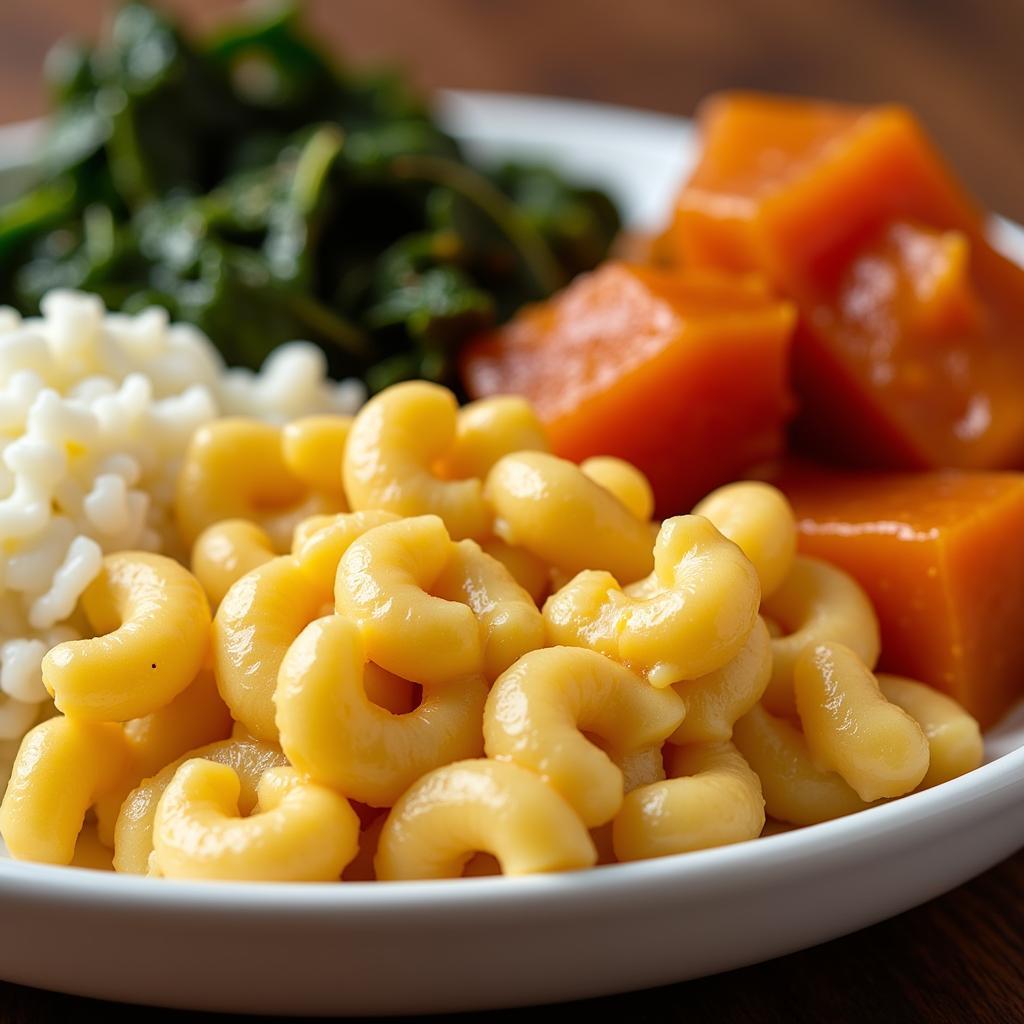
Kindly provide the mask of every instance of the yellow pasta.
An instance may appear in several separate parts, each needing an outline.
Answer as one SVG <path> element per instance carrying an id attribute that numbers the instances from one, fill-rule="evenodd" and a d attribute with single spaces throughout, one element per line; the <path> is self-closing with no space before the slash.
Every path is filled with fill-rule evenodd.
<path id="1" fill-rule="evenodd" d="M 577 465 L 543 452 L 523 452 L 506 456 L 496 463 L 486 478 L 485 495 L 494 513 L 494 532 L 507 543 L 524 548 L 548 564 L 570 575 L 586 569 L 604 569 L 627 584 L 644 576 L 654 567 L 649 525 L 635 517 L 615 496 L 583 473 Z"/>
<path id="2" fill-rule="evenodd" d="M 763 620 L 759 618 L 739 653 L 721 668 L 699 678 L 675 684 L 674 688 L 684 702 L 686 713 L 682 723 L 669 739 L 672 744 L 723 742 L 731 738 L 734 723 L 749 711 L 761 698 L 768 684 L 772 669 L 772 651 L 770 634 Z"/>
<path id="3" fill-rule="evenodd" d="M 231 714 L 218 692 L 212 671 L 204 668 L 193 682 L 169 704 L 147 716 L 125 722 L 123 729 L 131 764 L 130 770 L 117 788 L 97 800 L 95 806 L 99 839 L 109 847 L 113 846 L 115 825 L 123 800 L 143 779 L 154 774 L 180 756 L 203 745 L 228 737 L 232 729 Z"/>
<path id="4" fill-rule="evenodd" d="M 114 837 L 114 866 L 116 871 L 135 874 L 146 874 L 150 872 L 153 847 L 153 829 L 158 802 L 180 766 L 190 759 L 201 758 L 229 767 L 239 780 L 240 790 L 236 801 L 241 815 L 250 814 L 257 802 L 257 785 L 266 772 L 273 768 L 285 766 L 287 762 L 281 751 L 275 745 L 242 738 L 236 738 L 210 744 L 187 753 L 138 785 L 123 802 L 116 823 Z"/>
<path id="5" fill-rule="evenodd" d="M 403 516 L 439 515 L 452 537 L 459 539 L 484 537 L 490 532 L 491 518 L 483 498 L 483 487 L 480 479 L 442 480 L 435 471 L 435 465 L 452 454 L 457 432 L 457 405 L 454 395 L 444 387 L 420 381 L 397 384 L 371 399 L 356 416 L 349 435 L 343 465 L 344 489 L 353 510 L 381 509 Z"/>
<path id="6" fill-rule="evenodd" d="M 835 643 L 808 648 L 797 661 L 794 680 L 796 702 L 805 737 L 812 755 L 820 766 L 835 771 L 866 801 L 900 796 L 916 788 L 928 770 L 929 756 L 927 739 L 916 721 L 904 710 L 886 700 L 871 672 L 850 649 Z"/>
<path id="7" fill-rule="evenodd" d="M 295 555 L 317 533 L 341 519 L 343 515 L 361 515 L 361 513 L 322 513 L 312 515 L 298 522 L 293 529 L 290 552 Z"/>
<path id="8" fill-rule="evenodd" d="M 299 525 L 296 530 L 292 551 L 300 569 L 314 584 L 320 592 L 333 596 L 335 581 L 340 560 L 351 544 L 370 530 L 399 518 L 391 513 L 379 510 L 372 510 L 331 516 L 315 517 Z"/>
<path id="9" fill-rule="evenodd" d="M 782 635 L 773 638 L 773 665 L 772 676 L 763 698 L 765 706 L 775 714 L 793 717 L 796 713 L 793 678 L 796 661 L 806 648 L 825 642 L 838 642 L 850 647 L 870 669 L 876 665 L 880 651 L 880 638 L 878 621 L 871 603 L 859 585 L 845 572 L 821 560 L 797 556 L 788 575 L 779 588 L 763 604 L 764 615 L 782 630 Z"/>
<path id="10" fill-rule="evenodd" d="M 243 518 L 256 523 L 266 530 L 276 550 L 287 550 L 296 523 L 314 514 L 345 511 L 346 504 L 339 474 L 335 489 L 325 492 L 313 490 L 292 471 L 285 459 L 281 428 L 260 421 L 238 418 L 224 418 L 200 428 L 192 439 L 179 475 L 175 508 L 178 527 L 187 544 L 192 545 L 203 530 L 222 520 Z"/>
<path id="11" fill-rule="evenodd" d="M 666 776 L 662 745 L 657 744 L 636 750 L 614 757 L 614 762 L 621 771 L 623 779 L 623 790 L 626 794 L 639 787 L 663 780 Z"/>
<path id="12" fill-rule="evenodd" d="M 485 553 L 475 541 L 465 540 L 453 545 L 447 564 L 434 582 L 433 591 L 439 598 L 465 603 L 472 611 L 477 620 L 483 645 L 483 674 L 492 682 L 522 655 L 545 644 L 544 620 L 533 599 L 515 580 L 503 564 Z"/>
<path id="13" fill-rule="evenodd" d="M 614 762 L 622 770 L 624 796 L 641 787 L 665 780 L 666 776 L 662 747 L 656 746 L 613 758 Z M 597 865 L 603 865 L 617 862 L 613 847 L 613 820 L 589 830 L 590 836 L 597 852 Z"/>
<path id="14" fill-rule="evenodd" d="M 549 593 L 551 582 L 551 570 L 548 564 L 524 548 L 511 545 L 495 537 L 489 537 L 481 541 L 481 547 L 483 551 L 504 565 L 519 584 L 530 596 L 536 605 L 540 606 Z"/>
<path id="15" fill-rule="evenodd" d="M 580 470 L 588 477 L 615 496 L 630 512 L 638 520 L 649 521 L 654 511 L 654 495 L 650 484 L 644 474 L 630 463 L 614 457 L 593 457 L 580 462 Z"/>
<path id="16" fill-rule="evenodd" d="M 63 865 L 71 863 L 86 814 L 99 798 L 117 789 L 131 768 L 131 759 L 123 731 L 118 725 L 58 717 L 47 720 L 34 728 L 23 738 L 0 809 L 0 832 L 10 855 L 16 859 Z"/>
<path id="17" fill-rule="evenodd" d="M 172 878 L 265 881 L 339 881 L 343 869 L 357 853 L 359 820 L 346 800 L 329 789 L 306 781 L 292 768 L 273 768 L 263 775 L 257 787 L 257 806 L 248 817 L 239 816 L 240 779 L 230 766 L 196 757 L 179 767 L 158 802 L 153 827 L 153 872 Z"/>
<path id="18" fill-rule="evenodd" d="M 482 676 L 469 676 L 425 693 L 421 705 L 407 714 L 395 715 L 369 700 L 364 685 L 365 648 L 356 625 L 335 614 L 312 622 L 290 648 L 281 666 L 275 699 L 281 746 L 292 764 L 310 777 L 370 806 L 391 806 L 408 787 L 428 771 L 455 760 L 474 757 L 482 753 L 482 716 L 488 688 Z"/>
<path id="19" fill-rule="evenodd" d="M 390 812 L 381 833 L 375 860 L 375 876 L 382 881 L 459 877 L 474 853 L 482 852 L 494 855 L 506 876 L 580 869 L 595 864 L 596 852 L 587 831 L 568 803 L 534 773 L 511 763 L 489 760 L 468 760 L 441 767 L 423 777 L 408 790 Z"/>
<path id="20" fill-rule="evenodd" d="M 289 647 L 306 626 L 330 607 L 332 595 L 314 585 L 293 556 L 280 556 L 254 570 L 232 585 L 221 604 L 213 621 L 213 643 L 214 663 L 218 687 L 234 718 L 258 739 L 274 742 L 278 738 L 274 719 L 273 696 L 280 664 Z"/>
<path id="21" fill-rule="evenodd" d="M 929 788 L 960 776 L 980 766 L 983 760 L 984 746 L 978 722 L 950 697 L 924 684 L 897 676 L 878 674 L 877 680 L 883 696 L 889 701 L 907 712 L 919 725 L 927 739 L 929 750 L 929 768 L 917 788 Z"/>
<path id="22" fill-rule="evenodd" d="M 374 527 L 395 518 L 383 511 L 328 516 L 306 532 L 298 528 L 295 556 L 278 557 L 247 574 L 233 585 L 222 601 L 213 624 L 214 660 L 219 687 L 235 718 L 256 738 L 274 742 L 277 738 L 272 699 L 279 666 L 290 644 L 310 622 L 333 607 L 334 578 L 340 556 L 357 537 Z"/>
<path id="23" fill-rule="evenodd" d="M 342 461 L 352 422 L 350 416 L 318 415 L 296 419 L 285 425 L 281 434 L 281 453 L 284 464 L 293 476 L 314 492 L 337 496 L 342 491 Z"/>
<path id="24" fill-rule="evenodd" d="M 758 777 L 730 742 L 671 747 L 666 757 L 668 779 L 635 789 L 625 797 L 622 808 L 614 820 L 612 835 L 615 855 L 621 861 L 631 861 L 720 846 L 753 839 L 759 836 L 765 822 L 764 801 Z"/>
<path id="25" fill-rule="evenodd" d="M 71 866 L 92 870 L 105 871 L 113 871 L 112 856 L 112 849 L 110 845 L 101 841 L 96 827 L 87 823 L 79 834 L 74 853 L 70 862 Z"/>
<path id="26" fill-rule="evenodd" d="M 506 395 L 459 407 L 448 389 L 418 380 L 381 391 L 353 418 L 312 415 L 281 425 L 222 418 L 197 431 L 184 460 L 176 496 L 177 528 L 191 550 L 192 573 L 167 557 L 132 551 L 108 555 L 70 620 L 81 639 L 57 644 L 43 658 L 43 680 L 62 713 L 26 734 L 0 812 L 0 833 L 16 858 L 186 880 L 381 881 L 564 871 L 706 849 L 757 838 L 766 823 L 817 824 L 958 777 L 984 759 L 979 724 L 950 698 L 912 680 L 871 674 L 880 653 L 879 625 L 869 600 L 853 578 L 825 562 L 797 555 L 794 513 L 782 493 L 765 483 L 732 483 L 711 493 L 689 514 L 653 523 L 654 494 L 643 472 L 616 457 L 595 457 L 578 465 L 551 454 L 544 427 L 527 401 Z"/>
<path id="27" fill-rule="evenodd" d="M 506 455 L 522 451 L 550 451 L 550 445 L 546 432 L 530 404 L 521 397 L 507 395 L 484 399 L 469 403 L 458 411 L 455 436 L 451 447 L 440 463 L 441 475 L 447 479 L 485 478 L 494 464 Z"/>
<path id="28" fill-rule="evenodd" d="M 528 653 L 497 680 L 488 697 L 484 717 L 484 738 L 487 757 L 513 761 L 536 772 L 566 798 L 589 828 L 599 825 L 616 815 L 623 797 L 623 773 L 613 760 L 659 744 L 678 727 L 684 713 L 682 702 L 672 690 L 656 690 L 618 664 L 594 652 L 578 648 L 553 648 Z M 601 741 L 604 750 L 587 737 Z"/>
<path id="29" fill-rule="evenodd" d="M 753 566 L 736 545 L 725 539 L 705 518 L 685 515 L 664 521 L 655 546 L 655 578 L 658 586 L 645 585 L 643 597 L 624 592 L 615 578 L 607 572 L 583 571 L 546 601 L 543 614 L 553 643 L 590 647 L 629 667 L 659 688 L 717 670 L 739 653 L 756 621 L 759 602 L 759 585 Z"/>
<path id="30" fill-rule="evenodd" d="M 638 788 L 662 781 L 666 778 L 666 774 L 662 749 L 659 745 L 613 758 L 614 762 L 622 772 L 624 797 Z M 617 862 L 613 847 L 613 820 L 589 830 L 591 838 L 597 852 L 597 864 L 602 865 Z"/>
<path id="31" fill-rule="evenodd" d="M 759 703 L 734 725 L 732 741 L 760 780 L 767 814 L 774 819 L 798 825 L 810 825 L 847 815 L 870 806 L 837 773 L 817 767 L 799 728 L 790 721 L 773 716 Z"/>
<path id="32" fill-rule="evenodd" d="M 728 484 L 711 493 L 694 508 L 694 514 L 704 516 L 726 537 L 738 545 L 755 566 L 760 580 L 762 595 L 766 598 L 776 591 L 789 574 L 796 554 L 797 527 L 794 513 L 787 499 L 777 488 L 765 483 L 749 481 Z"/>
<path id="33" fill-rule="evenodd" d="M 277 736 L 272 700 L 279 666 L 289 646 L 311 621 L 333 608 L 335 579 L 340 558 L 354 541 L 372 529 L 397 518 L 387 512 L 372 511 L 332 515 L 303 522 L 296 530 L 293 556 L 282 556 L 257 568 L 234 584 L 221 603 L 213 622 L 213 650 L 219 688 L 234 716 L 255 737 L 275 743 Z"/>
<path id="34" fill-rule="evenodd" d="M 91 639 L 67 641 L 51 649 L 42 661 L 42 679 L 60 711 L 74 717 L 96 721 L 123 721 L 144 716 L 164 706 L 185 689 L 197 675 L 210 648 L 210 610 L 206 596 L 196 578 L 169 557 L 142 552 L 128 552 L 105 556 L 100 574 L 85 591 L 81 604 L 89 623 L 98 635 Z"/>
<path id="35" fill-rule="evenodd" d="M 380 836 L 387 817 L 387 813 L 380 813 L 371 821 L 363 826 L 359 834 L 357 854 L 345 868 L 342 877 L 342 881 L 377 881 L 373 863 L 375 858 Z"/>
<path id="36" fill-rule="evenodd" d="M 476 618 L 469 605 L 435 596 L 430 591 L 452 557 L 454 546 L 441 519 L 431 514 L 389 523 L 371 530 L 352 544 L 339 563 L 335 588 L 336 610 L 360 625 L 369 659 L 400 676 L 425 685 L 436 685 L 483 672 L 484 648 Z"/>
<path id="37" fill-rule="evenodd" d="M 231 586 L 244 575 L 275 557 L 276 553 L 270 537 L 260 526 L 245 519 L 232 519 L 218 522 L 204 530 L 193 545 L 190 567 L 206 593 L 212 607 L 216 609 Z"/>

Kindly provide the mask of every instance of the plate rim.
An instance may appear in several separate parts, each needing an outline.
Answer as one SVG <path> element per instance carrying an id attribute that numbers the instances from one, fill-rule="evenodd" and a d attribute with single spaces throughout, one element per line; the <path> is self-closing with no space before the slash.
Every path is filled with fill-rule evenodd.
<path id="1" fill-rule="evenodd" d="M 219 912 L 249 912 L 258 903 L 259 908 L 332 915 L 338 911 L 405 912 L 418 906 L 436 911 L 439 899 L 455 910 L 477 911 L 482 903 L 495 910 L 507 905 L 521 911 L 524 901 L 549 901 L 557 887 L 559 897 L 572 901 L 614 897 L 634 898 L 650 888 L 662 893 L 666 882 L 708 890 L 714 886 L 734 884 L 738 876 L 762 877 L 778 870 L 792 870 L 793 862 L 853 849 L 861 842 L 877 842 L 956 811 L 964 815 L 982 799 L 1006 798 L 1006 791 L 1024 788 L 1024 745 L 946 783 L 836 819 L 726 846 L 628 863 L 617 863 L 576 871 L 517 877 L 486 877 L 396 882 L 202 882 L 151 878 L 69 866 L 43 865 L 0 857 L 0 895 L 15 882 L 23 896 L 26 884 L 44 890 L 47 897 L 71 896 L 73 901 L 130 902 L 133 909 L 182 907 L 191 902 Z"/>

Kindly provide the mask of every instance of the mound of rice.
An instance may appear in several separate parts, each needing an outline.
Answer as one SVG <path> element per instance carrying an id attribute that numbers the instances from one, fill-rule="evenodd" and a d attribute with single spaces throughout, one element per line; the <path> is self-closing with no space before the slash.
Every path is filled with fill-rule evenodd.
<path id="1" fill-rule="evenodd" d="M 195 429 L 219 415 L 249 415 L 278 421 L 313 413 L 352 413 L 365 397 L 360 381 L 330 382 L 322 352 L 310 343 L 292 342 L 277 349 L 259 373 L 226 368 L 213 344 L 193 326 L 169 323 L 166 311 L 154 307 L 136 316 L 108 313 L 96 295 L 57 290 L 44 297 L 41 318 L 23 318 L 9 308 L 0 308 L 0 739 L 16 740 L 37 721 L 48 699 L 41 680 L 40 663 L 46 651 L 57 642 L 82 636 L 84 624 L 75 618 L 79 596 L 98 573 L 103 553 L 141 548 L 183 556 L 171 514 L 175 482 L 182 455 Z"/>

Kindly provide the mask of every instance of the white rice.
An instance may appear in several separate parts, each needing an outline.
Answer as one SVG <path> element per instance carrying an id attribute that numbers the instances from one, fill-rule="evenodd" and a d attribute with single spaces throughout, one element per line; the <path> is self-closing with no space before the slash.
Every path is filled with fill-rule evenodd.
<path id="1" fill-rule="evenodd" d="M 277 421 L 314 413 L 353 413 L 366 396 L 360 381 L 330 382 L 323 353 L 310 343 L 292 342 L 277 349 L 258 373 L 226 367 L 212 343 L 192 325 L 170 324 L 165 310 L 154 308 L 134 316 L 106 312 L 97 295 L 57 290 L 43 298 L 41 318 L 23 318 L 11 309 L 0 306 L 0 740 L 16 740 L 38 720 L 48 700 L 39 673 L 43 654 L 56 643 L 81 636 L 84 628 L 75 611 L 80 595 L 99 572 L 103 553 L 141 548 L 183 556 L 173 521 L 173 494 L 181 459 L 195 428 L 220 415 L 247 415 Z"/>

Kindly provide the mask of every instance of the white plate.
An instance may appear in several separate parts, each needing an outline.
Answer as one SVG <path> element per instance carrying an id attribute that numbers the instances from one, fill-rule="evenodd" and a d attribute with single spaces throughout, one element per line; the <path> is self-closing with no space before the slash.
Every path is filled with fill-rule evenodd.
<path id="1" fill-rule="evenodd" d="M 186 1008 L 289 1014 L 375 1014 L 482 1009 L 585 997 L 679 981 L 764 960 L 821 942 L 884 919 L 947 891 L 1004 858 L 1024 843 L 1024 714 L 1024 707 L 986 738 L 989 763 L 959 780 L 847 818 L 722 849 L 572 874 L 511 880 L 482 878 L 427 883 L 316 885 L 192 884 L 0 861 L 0 976 L 8 980 L 85 995 Z M 620 196 L 633 223 L 651 226 L 660 218 L 694 150 L 691 128 L 681 120 L 598 106 L 519 97 L 463 94 L 444 97 L 446 120 L 474 151 L 484 156 L 535 155 L 608 185 Z M 1003 225 L 998 228 L 1002 245 L 1024 261 L 1024 234 Z M 25 153 L 0 132 L 0 154 Z"/>

